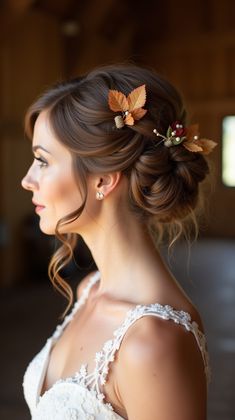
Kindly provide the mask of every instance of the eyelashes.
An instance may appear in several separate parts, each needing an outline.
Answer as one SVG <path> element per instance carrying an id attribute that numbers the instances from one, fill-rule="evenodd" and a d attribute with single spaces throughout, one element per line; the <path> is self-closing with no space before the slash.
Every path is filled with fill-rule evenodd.
<path id="1" fill-rule="evenodd" d="M 38 157 L 34 156 L 34 158 L 38 163 L 38 165 L 40 168 L 45 167 L 49 164 L 48 163 L 40 157 Z"/>

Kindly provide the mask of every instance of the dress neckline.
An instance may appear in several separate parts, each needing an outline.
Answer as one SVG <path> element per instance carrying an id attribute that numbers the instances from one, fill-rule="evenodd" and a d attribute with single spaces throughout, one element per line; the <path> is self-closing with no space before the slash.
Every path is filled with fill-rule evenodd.
<path id="1" fill-rule="evenodd" d="M 95 377 L 95 383 L 94 381 L 94 377 L 96 373 L 96 368 L 97 364 L 100 360 L 100 356 L 104 351 L 108 349 L 113 339 L 108 339 L 104 344 L 101 350 L 95 353 L 95 367 L 91 373 L 87 372 L 88 364 L 85 363 L 80 366 L 80 369 L 70 376 L 56 380 L 50 387 L 41 394 L 47 371 L 50 359 L 50 356 L 53 346 L 62 334 L 64 329 L 72 320 L 77 312 L 85 303 L 89 295 L 90 290 L 94 284 L 98 282 L 100 278 L 100 274 L 97 270 L 90 278 L 88 283 L 75 303 L 70 313 L 64 319 L 62 323 L 57 326 L 53 334 L 47 341 L 45 347 L 46 352 L 45 363 L 42 372 L 41 378 L 39 382 L 36 401 L 36 405 L 38 405 L 42 399 L 58 385 L 68 383 L 80 385 L 92 394 L 92 396 L 96 398 L 97 402 L 102 404 L 108 410 L 114 413 L 118 420 L 126 420 L 115 411 L 111 403 L 105 401 L 105 397 L 104 393 L 100 391 L 99 385 Z M 101 380 L 102 386 L 106 382 L 102 375 Z M 113 337 L 115 336 L 117 329 L 113 333 Z M 91 389 L 89 386 L 93 385 Z"/>
<path id="2" fill-rule="evenodd" d="M 65 381 L 75 376 L 77 372 L 73 375 L 63 378 L 57 380 L 46 390 L 42 393 L 44 382 L 45 384 L 46 375 L 50 360 L 51 352 L 54 346 L 62 334 L 67 325 L 71 322 L 77 312 L 85 303 L 89 295 L 90 290 L 95 283 L 100 279 L 100 274 L 97 270 L 91 277 L 88 282 L 86 286 L 83 290 L 80 297 L 76 300 L 69 314 L 65 316 L 65 317 L 61 324 L 57 325 L 53 333 L 47 341 L 45 346 L 47 351 L 47 356 L 45 361 L 44 370 L 43 368 L 41 379 L 38 387 L 37 400 L 40 400 L 47 393 L 58 383 Z M 84 363 L 81 367 L 85 365 Z"/>
<path id="3" fill-rule="evenodd" d="M 66 316 L 61 324 L 57 326 L 53 334 L 48 340 L 47 358 L 38 390 L 38 401 L 59 384 L 68 383 L 73 383 L 81 385 L 90 391 L 100 401 L 113 411 L 115 411 L 110 403 L 105 403 L 105 396 L 101 389 L 106 382 L 106 378 L 108 373 L 109 365 L 114 359 L 116 351 L 120 348 L 121 343 L 127 329 L 138 319 L 146 315 L 157 315 L 160 319 L 173 320 L 175 323 L 183 325 L 186 329 L 194 334 L 202 355 L 205 367 L 207 377 L 209 377 L 209 367 L 208 354 L 206 348 L 206 342 L 204 334 L 200 331 L 197 323 L 191 320 L 191 314 L 182 310 L 177 310 L 169 305 L 163 305 L 158 303 L 154 303 L 146 305 L 142 305 L 138 304 L 126 312 L 124 319 L 119 327 L 113 331 L 112 337 L 104 342 L 103 346 L 99 352 L 96 352 L 94 357 L 95 365 L 94 369 L 88 374 L 88 363 L 83 363 L 80 367 L 80 369 L 70 376 L 56 380 L 53 385 L 41 394 L 43 385 L 45 381 L 46 374 L 50 359 L 51 350 L 63 332 L 65 328 L 72 320 L 77 312 L 86 302 L 90 291 L 94 284 L 98 282 L 100 278 L 100 274 L 97 270 L 89 280 L 80 297 L 75 303 L 69 315 Z M 119 414 L 115 413 L 121 418 Z"/>

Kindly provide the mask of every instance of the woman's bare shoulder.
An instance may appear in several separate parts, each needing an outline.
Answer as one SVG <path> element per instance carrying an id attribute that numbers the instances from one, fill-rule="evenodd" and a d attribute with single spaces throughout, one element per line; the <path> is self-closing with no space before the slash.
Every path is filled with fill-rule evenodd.
<path id="1" fill-rule="evenodd" d="M 198 346 L 193 334 L 186 329 L 183 325 L 180 325 L 172 321 L 153 316 L 144 316 L 132 325 L 124 337 L 120 352 L 123 352 L 124 356 L 127 357 L 131 354 L 131 360 L 135 361 L 135 355 L 140 353 L 149 355 L 152 354 L 160 356 L 161 352 L 164 355 L 169 348 L 169 352 L 174 351 L 182 347 L 187 351 L 192 343 L 197 351 Z M 195 310 L 194 318 L 191 314 L 191 320 L 193 321 L 200 322 L 200 318 L 197 311 Z M 138 356 L 136 360 L 140 360 Z"/>
<path id="2" fill-rule="evenodd" d="M 173 322 L 150 316 L 142 318 L 131 327 L 124 338 L 119 351 L 118 370 L 118 388 L 123 404 L 127 411 L 128 418 L 144 420 L 156 418 L 188 420 L 188 418 L 198 420 L 205 419 L 206 384 L 203 361 L 195 338 L 191 332 L 187 331 L 184 327 Z M 175 405 L 169 405 L 169 401 L 174 401 Z M 143 395 L 139 400 L 138 395 Z"/>

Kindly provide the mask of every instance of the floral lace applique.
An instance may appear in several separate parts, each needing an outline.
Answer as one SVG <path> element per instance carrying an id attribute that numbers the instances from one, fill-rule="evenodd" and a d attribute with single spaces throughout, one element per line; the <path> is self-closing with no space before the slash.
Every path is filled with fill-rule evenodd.
<path id="1" fill-rule="evenodd" d="M 101 390 L 106 382 L 110 363 L 114 361 L 116 353 L 120 347 L 123 337 L 132 324 L 144 316 L 156 316 L 165 320 L 171 320 L 178 324 L 182 325 L 188 331 L 193 333 L 200 349 L 203 359 L 208 383 L 210 378 L 210 373 L 207 349 L 206 348 L 206 342 L 204 334 L 200 331 L 196 322 L 192 322 L 190 314 L 182 310 L 174 310 L 170 305 L 153 304 L 148 305 L 138 305 L 134 308 L 128 311 L 125 319 L 123 323 L 113 334 L 114 338 L 106 341 L 101 351 L 96 353 L 95 358 L 95 369 L 90 373 L 88 373 L 87 364 L 83 364 L 80 369 L 81 370 L 71 377 L 65 379 L 61 379 L 56 383 L 67 382 L 77 383 L 85 387 L 95 395 L 97 399 L 103 402 L 105 401 L 105 395 Z M 105 403 L 109 408 L 113 409 L 110 403 Z"/>
<path id="2" fill-rule="evenodd" d="M 122 325 L 114 331 L 113 338 L 106 341 L 101 351 L 95 353 L 95 369 L 89 374 L 87 364 L 83 364 L 78 371 L 72 376 L 64 379 L 60 379 L 47 391 L 39 399 L 38 404 L 36 404 L 36 396 L 43 376 L 42 372 L 46 366 L 47 360 L 43 360 L 49 358 L 50 350 L 54 342 L 58 340 L 64 329 L 73 318 L 78 309 L 84 304 L 89 294 L 90 289 L 99 279 L 99 272 L 96 272 L 91 278 L 80 298 L 75 304 L 70 314 L 66 316 L 61 325 L 58 325 L 55 331 L 47 341 L 45 347 L 31 363 L 28 368 L 28 376 L 26 370 L 25 379 L 25 396 L 32 412 L 36 414 L 31 417 L 35 420 L 44 420 L 53 418 L 53 420 L 96 420 L 103 419 L 112 420 L 123 419 L 114 410 L 111 404 L 105 401 L 105 396 L 103 390 L 106 383 L 110 365 L 114 361 L 116 353 L 119 349 L 124 336 L 133 323 L 144 316 L 154 316 L 166 320 L 170 320 L 181 325 L 188 331 L 193 333 L 201 352 L 208 381 L 210 378 L 210 373 L 208 355 L 206 347 L 206 340 L 204 334 L 200 331 L 196 322 L 192 322 L 190 314 L 182 310 L 176 310 L 168 305 L 162 305 L 157 303 L 148 305 L 139 305 L 128 311 Z M 30 383 L 33 384 L 32 389 L 29 393 Z M 33 377 L 31 382 L 29 376 Z M 64 405 L 62 410 L 62 400 Z"/>

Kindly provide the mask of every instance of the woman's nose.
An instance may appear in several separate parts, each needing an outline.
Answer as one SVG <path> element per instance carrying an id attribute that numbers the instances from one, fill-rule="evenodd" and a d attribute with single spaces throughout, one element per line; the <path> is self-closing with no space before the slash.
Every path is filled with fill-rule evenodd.
<path id="1" fill-rule="evenodd" d="M 27 190 L 31 191 L 35 190 L 36 186 L 36 185 L 29 173 L 29 171 L 22 180 L 21 183 L 22 187 Z"/>

